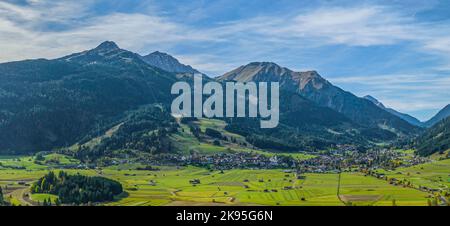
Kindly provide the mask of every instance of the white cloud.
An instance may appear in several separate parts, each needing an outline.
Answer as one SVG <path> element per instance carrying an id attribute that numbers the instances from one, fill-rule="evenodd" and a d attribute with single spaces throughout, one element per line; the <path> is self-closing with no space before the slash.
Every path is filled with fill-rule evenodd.
<path id="1" fill-rule="evenodd" d="M 327 43 L 334 44 L 343 44 L 353 46 L 366 46 L 392 44 L 401 40 L 407 40 L 411 39 L 411 27 L 407 25 L 411 20 L 388 10 L 382 7 L 372 7 L 338 8 L 319 9 L 308 14 L 296 16 L 291 24 L 281 29 L 285 33 L 292 32 L 294 35 L 309 36 L 320 38 L 324 38 Z"/>
<path id="2" fill-rule="evenodd" d="M 198 28 L 183 24 L 173 22 L 168 19 L 155 15 L 132 13 L 114 13 L 98 16 L 91 13 L 90 8 L 95 1 L 62 1 L 32 0 L 29 5 L 21 6 L 0 1 L 0 47 L 6 51 L 0 55 L 0 61 L 15 60 L 23 58 L 46 57 L 54 57 L 59 54 L 91 47 L 93 43 L 106 39 L 116 41 L 124 47 L 137 51 L 161 46 L 169 48 L 181 43 L 191 42 L 206 43 L 224 43 L 220 49 L 238 50 L 243 54 L 257 58 L 277 48 L 297 48 L 336 44 L 351 46 L 389 45 L 407 42 L 416 42 L 417 49 L 442 55 L 450 53 L 450 29 L 442 25 L 420 23 L 410 16 L 401 14 L 386 7 L 368 5 L 343 8 L 336 7 L 315 9 L 294 14 L 290 13 L 277 17 L 259 17 L 222 23 L 212 27 Z M 47 23 L 55 23 L 68 26 L 58 31 L 44 29 Z M 60 49 L 43 51 L 45 47 Z M 34 54 L 40 52 L 40 57 Z M 25 45 L 27 51 L 23 51 Z"/>
<path id="3" fill-rule="evenodd" d="M 413 74 L 415 75 L 407 74 L 392 74 L 388 75 L 375 75 L 353 76 L 344 76 L 332 79 L 333 82 L 340 83 L 360 84 L 365 85 L 383 85 L 390 84 L 388 85 L 403 84 L 407 85 L 422 84 L 426 84 L 439 85 L 441 84 L 446 86 L 450 86 L 450 77 L 445 77 L 426 74 Z"/>
<path id="4" fill-rule="evenodd" d="M 88 49 L 105 40 L 115 40 L 121 47 L 144 54 L 154 50 L 175 50 L 175 54 L 182 61 L 202 71 L 216 75 L 221 74 L 249 61 L 276 61 L 293 57 L 282 52 L 304 54 L 304 50 L 322 46 L 335 45 L 354 47 L 380 46 L 411 43 L 413 50 L 439 57 L 441 66 L 433 69 L 449 70 L 450 66 L 450 28 L 446 22 L 431 22 L 425 23 L 417 20 L 410 14 L 406 14 L 384 6 L 364 5 L 344 8 L 334 7 L 311 9 L 299 12 L 288 12 L 284 15 L 276 16 L 263 16 L 198 27 L 193 27 L 180 20 L 176 20 L 152 13 L 111 13 L 104 15 L 97 15 L 91 11 L 95 1 L 82 0 L 72 1 L 28 0 L 29 5 L 19 5 L 0 1 L 0 62 L 42 57 L 53 58 Z M 419 110 L 429 108 L 440 108 L 444 102 L 448 102 L 450 82 L 448 76 L 410 75 L 397 75 L 351 76 L 332 79 L 336 84 L 349 87 L 353 85 L 351 92 L 375 95 L 387 105 L 404 111 Z M 175 48 L 182 43 L 200 49 L 190 54 Z M 58 26 L 58 30 L 49 29 L 49 24 Z M 200 20 L 203 16 L 197 15 L 193 20 Z M 293 67 L 309 67 L 309 65 L 299 65 Z M 353 89 L 360 85 L 364 90 Z M 196 13 L 208 13 L 204 9 Z M 410 94 L 409 100 L 405 93 Z M 424 91 L 429 96 L 423 96 Z"/>
<path id="5" fill-rule="evenodd" d="M 193 41 L 204 41 L 205 38 L 179 24 L 175 24 L 160 17 L 135 13 L 135 14 L 114 13 L 102 16 L 92 16 L 87 20 L 83 20 L 87 13 L 84 1 L 74 4 L 62 5 L 58 3 L 52 4 L 47 1 L 39 1 L 29 6 L 19 6 L 7 3 L 0 3 L 0 12 L 9 12 L 0 14 L 0 47 L 2 51 L 0 55 L 0 61 L 9 61 L 30 58 L 38 58 L 42 57 L 51 58 L 57 57 L 77 51 L 88 49 L 105 40 L 112 40 L 117 42 L 123 47 L 137 52 L 152 45 L 156 50 L 166 45 L 188 40 Z M 43 29 L 47 23 L 58 22 L 61 26 L 67 23 L 79 16 L 78 22 L 70 23 L 70 26 L 60 30 L 53 30 Z M 41 10 L 45 5 L 49 10 Z"/>
<path id="6" fill-rule="evenodd" d="M 354 93 L 359 96 L 370 95 L 374 96 L 387 106 L 406 113 L 413 113 L 419 111 L 440 109 L 450 103 L 450 77 L 440 76 L 425 74 L 406 75 L 402 74 L 392 74 L 390 75 L 382 75 L 346 76 L 330 79 L 331 82 L 339 86 L 349 89 L 351 88 Z M 419 119 L 424 120 L 432 116 L 433 110 Z"/>

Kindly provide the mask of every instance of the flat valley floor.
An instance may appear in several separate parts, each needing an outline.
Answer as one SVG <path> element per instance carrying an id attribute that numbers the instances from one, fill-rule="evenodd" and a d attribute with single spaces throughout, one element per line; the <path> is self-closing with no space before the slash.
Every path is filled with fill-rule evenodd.
<path id="1" fill-rule="evenodd" d="M 339 206 L 350 205 L 365 206 L 369 205 L 382 206 L 426 206 L 434 196 L 432 192 L 424 191 L 419 187 L 423 186 L 434 189 L 446 189 L 450 184 L 450 159 L 404 168 L 399 168 L 393 171 L 382 171 L 388 178 L 408 181 L 412 184 L 408 186 L 390 184 L 389 180 L 376 178 L 359 172 L 353 172 L 314 174 L 309 173 L 300 175 L 282 169 L 264 170 L 228 170 L 222 171 L 193 167 L 160 167 L 159 171 L 137 170 L 135 165 L 123 165 L 91 170 L 84 170 L 64 169 L 67 173 L 107 177 L 118 181 L 123 185 L 125 192 L 116 198 L 114 202 L 104 203 L 100 205 L 143 206 L 155 206 L 174 205 L 179 206 L 240 205 L 323 206 Z M 0 182 L 6 199 L 15 205 L 38 205 L 48 198 L 55 199 L 55 195 L 41 194 L 30 194 L 29 187 L 32 183 L 49 171 L 60 171 L 65 163 L 72 163 L 77 160 L 57 154 L 51 154 L 45 158 L 58 158 L 59 166 L 38 165 L 34 163 L 33 157 L 25 156 L 19 158 L 6 156 L 0 157 Z M 198 179 L 200 183 L 193 183 L 193 179 Z"/>

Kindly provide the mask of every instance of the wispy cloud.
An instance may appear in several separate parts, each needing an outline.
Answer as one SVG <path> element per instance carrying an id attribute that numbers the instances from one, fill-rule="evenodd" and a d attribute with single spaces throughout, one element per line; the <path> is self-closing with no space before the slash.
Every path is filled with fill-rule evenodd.
<path id="1" fill-rule="evenodd" d="M 336 78 L 332 78 L 331 82 L 344 88 L 353 87 L 353 92 L 360 96 L 371 95 L 377 98 L 387 106 L 403 112 L 414 114 L 415 112 L 428 110 L 429 114 L 419 115 L 420 120 L 427 120 L 434 113 L 441 109 L 449 103 L 450 91 L 450 77 L 425 74 L 406 75 L 402 74 L 392 74 L 390 75 L 382 75 L 348 76 Z"/>
<path id="2" fill-rule="evenodd" d="M 297 16 L 293 19 L 291 24 L 285 26 L 277 30 L 283 35 L 290 33 L 294 37 L 313 37 L 321 39 L 326 43 L 335 44 L 343 44 L 351 46 L 364 46 L 393 44 L 399 41 L 411 40 L 413 35 L 411 32 L 414 27 L 409 25 L 412 20 L 390 11 L 384 7 L 374 6 L 363 6 L 365 7 L 343 8 L 335 8 L 319 9 L 306 14 Z"/>
<path id="3" fill-rule="evenodd" d="M 417 21 L 413 18 L 384 6 L 377 6 L 367 5 L 343 8 L 335 7 L 296 12 L 290 12 L 283 16 L 263 16 L 247 19 L 231 21 L 200 28 L 174 22 L 162 16 L 137 13 L 121 13 L 113 12 L 107 15 L 96 15 L 89 11 L 94 1 L 57 1 L 35 0 L 26 5 L 17 5 L 0 1 L 0 17 L 1 47 L 8 51 L 0 56 L 1 61 L 13 59 L 35 57 L 31 48 L 48 47 L 71 50 L 66 46 L 86 47 L 104 39 L 112 39 L 133 50 L 140 50 L 159 45 L 164 47 L 177 45 L 181 42 L 198 42 L 199 46 L 208 43 L 226 43 L 232 51 L 240 50 L 241 54 L 262 55 L 271 51 L 275 48 L 296 48 L 329 45 L 365 46 L 388 45 L 407 42 L 415 42 L 418 49 L 444 54 L 450 53 L 450 28 L 446 25 L 423 23 Z M 64 29 L 58 30 L 45 30 L 46 25 L 53 23 L 60 25 L 71 24 Z M 43 55 L 55 56 L 55 52 L 38 50 Z M 22 42 L 31 44 L 26 45 L 28 52 L 16 51 L 23 48 Z M 11 41 L 18 45 L 7 46 Z"/>
<path id="4" fill-rule="evenodd" d="M 199 35 L 196 30 L 187 28 L 182 25 L 171 22 L 161 17 L 136 13 L 112 13 L 105 15 L 91 15 L 87 20 L 85 15 L 90 15 L 87 9 L 89 4 L 85 1 L 75 2 L 65 5 L 48 1 L 37 1 L 31 5 L 22 6 L 6 3 L 0 3 L 0 17 L 0 47 L 3 51 L 0 55 L 0 61 L 7 61 L 42 57 L 53 58 L 76 51 L 84 50 L 107 39 L 116 41 L 123 47 L 140 53 L 143 49 L 156 49 L 184 41 L 207 41 L 205 36 Z M 45 29 L 50 26 L 63 27 L 63 29 Z M 79 19 L 72 23 L 73 19 Z M 63 25 L 70 24 L 70 26 Z"/>
<path id="5" fill-rule="evenodd" d="M 111 10 L 99 13 L 95 10 L 97 0 L 63 0 L 59 1 L 41 0 L 27 0 L 25 4 L 16 4 L 0 1 L 0 62 L 42 57 L 53 58 L 90 48 L 105 40 L 114 40 L 122 47 L 143 54 L 157 50 L 168 51 L 181 59 L 181 61 L 209 74 L 218 75 L 250 61 L 274 61 L 292 68 L 312 68 L 311 63 L 317 66 L 321 62 L 329 68 L 367 68 L 367 74 L 360 76 L 326 75 L 326 77 L 333 77 L 332 81 L 355 93 L 376 95 L 389 106 L 405 111 L 440 108 L 445 102 L 450 102 L 448 90 L 450 73 L 450 22 L 446 20 L 425 21 L 418 19 L 412 12 L 383 4 L 377 4 L 372 1 L 348 4 L 344 7 L 319 4 L 315 7 L 303 8 L 293 8 L 281 14 L 255 14 L 251 17 L 230 17 L 223 21 L 207 22 L 217 13 L 230 8 L 231 1 L 218 1 L 216 8 L 213 3 L 195 2 L 195 7 L 179 7 L 170 14 L 167 9 L 160 9 L 153 0 L 139 1 L 138 11 Z M 361 55 L 350 56 L 348 51 L 361 48 L 366 49 L 375 48 L 381 46 L 398 46 L 397 52 L 385 52 L 394 55 L 390 61 L 373 62 L 383 66 L 400 63 L 409 74 L 386 71 L 386 75 L 373 75 L 370 65 L 356 65 Z M 416 68 L 415 62 L 401 62 L 404 55 L 428 56 L 435 60 L 417 73 L 410 75 L 411 68 Z M 348 62 L 344 64 L 337 64 L 332 58 L 345 58 Z M 117 4 L 134 4 L 118 1 Z M 427 92 L 429 96 L 422 96 L 422 92 Z M 369 52 L 364 57 L 371 57 Z"/>

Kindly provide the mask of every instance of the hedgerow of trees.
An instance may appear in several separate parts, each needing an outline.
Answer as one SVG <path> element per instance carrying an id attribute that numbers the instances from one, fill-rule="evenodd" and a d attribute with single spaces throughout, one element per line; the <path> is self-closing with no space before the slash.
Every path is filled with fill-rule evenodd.
<path id="1" fill-rule="evenodd" d="M 58 197 L 58 202 L 65 204 L 86 204 L 92 202 L 99 202 L 112 201 L 116 195 L 122 194 L 123 190 L 122 186 L 119 182 L 103 177 L 91 177 L 80 175 L 70 175 L 63 171 L 60 171 L 57 176 L 54 172 L 50 172 L 41 178 L 31 186 L 31 193 L 43 193 L 57 195 Z"/>
<path id="2" fill-rule="evenodd" d="M 3 191 L 0 185 L 0 205 L 1 207 L 4 203 Z"/>

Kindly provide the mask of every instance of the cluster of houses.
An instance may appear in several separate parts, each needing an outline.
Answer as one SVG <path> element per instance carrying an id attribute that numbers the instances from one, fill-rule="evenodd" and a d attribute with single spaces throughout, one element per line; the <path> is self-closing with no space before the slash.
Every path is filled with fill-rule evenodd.
<path id="1" fill-rule="evenodd" d="M 387 149 L 371 150 L 364 152 L 356 151 L 348 146 L 343 146 L 343 149 L 335 149 L 323 154 L 319 155 L 315 158 L 301 161 L 298 163 L 298 167 L 301 171 L 306 172 L 322 173 L 327 172 L 337 172 L 346 169 L 346 170 L 351 169 L 375 169 L 380 168 L 389 169 L 393 169 L 400 166 L 410 166 L 425 163 L 431 160 L 423 157 L 410 155 L 397 151 Z"/>
<path id="2" fill-rule="evenodd" d="M 237 168 L 255 168 L 262 169 L 285 168 L 295 168 L 297 163 L 296 160 L 290 157 L 273 155 L 275 156 L 269 156 L 255 153 L 245 152 L 240 152 L 236 153 L 218 153 L 210 155 L 200 155 L 196 154 L 186 155 L 164 155 L 164 161 L 174 163 L 178 165 L 192 165 L 206 167 L 211 167 L 223 170 Z"/>
<path id="3" fill-rule="evenodd" d="M 260 169 L 272 169 L 277 168 L 290 169 L 294 169 L 301 173 L 316 173 L 339 172 L 343 170 L 378 169 L 378 168 L 389 169 L 393 169 L 399 166 L 409 166 L 424 163 L 431 160 L 425 158 L 398 151 L 386 149 L 382 149 L 363 151 L 357 150 L 353 145 L 339 145 L 335 149 L 324 152 L 315 153 L 316 157 L 309 159 L 298 159 L 285 155 L 273 155 L 261 154 L 257 152 L 224 152 L 206 155 L 196 153 L 192 153 L 188 155 L 176 154 L 167 154 L 157 155 L 144 159 L 135 159 L 129 158 L 104 160 L 102 165 L 116 165 L 137 163 L 141 163 L 147 165 L 174 165 L 179 166 L 192 165 L 217 169 L 222 170 L 237 168 Z M 64 168 L 75 168 L 79 169 L 88 168 L 95 168 L 99 166 L 93 163 L 80 163 L 82 164 L 65 165 Z"/>

